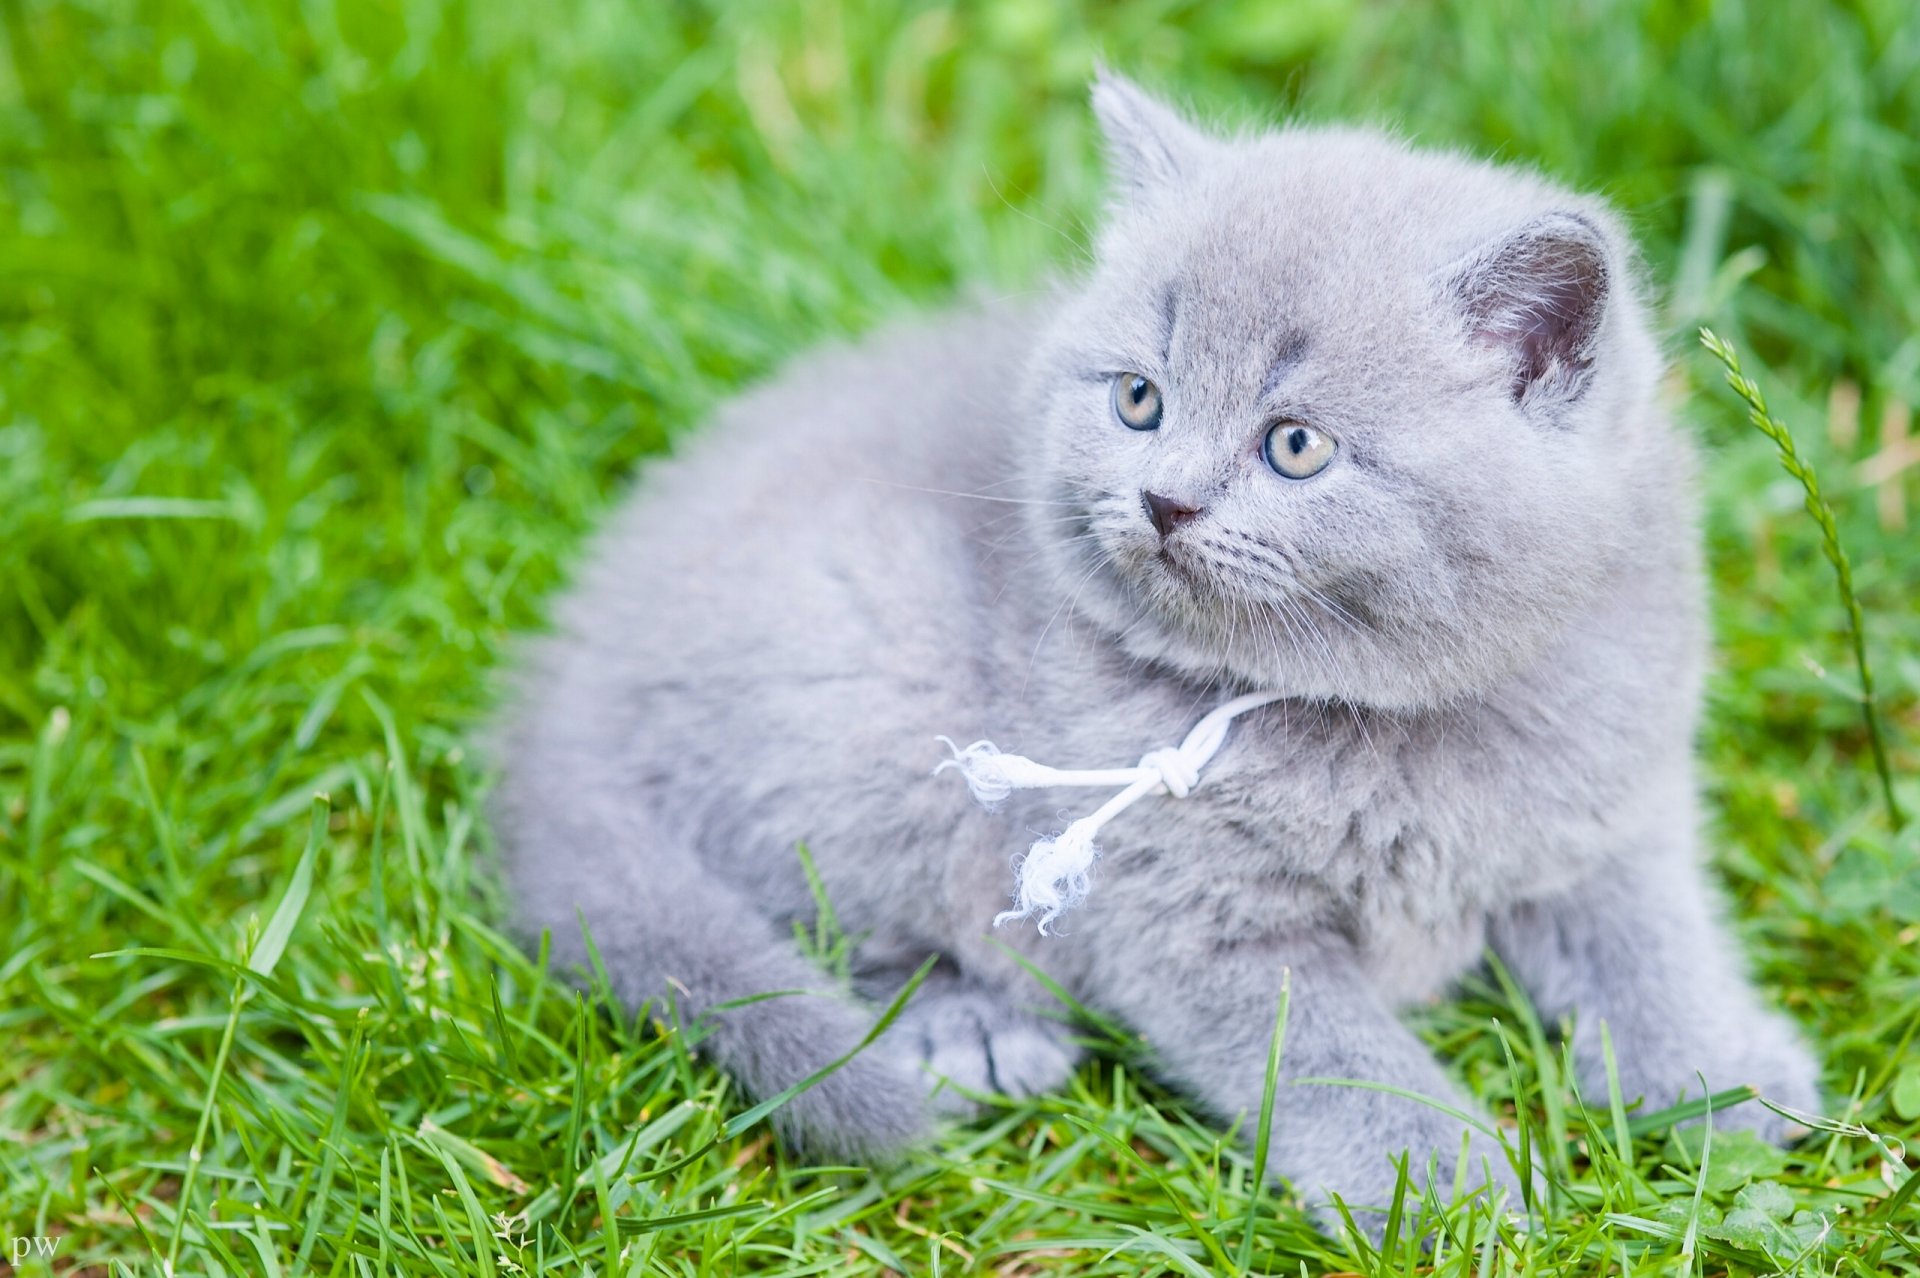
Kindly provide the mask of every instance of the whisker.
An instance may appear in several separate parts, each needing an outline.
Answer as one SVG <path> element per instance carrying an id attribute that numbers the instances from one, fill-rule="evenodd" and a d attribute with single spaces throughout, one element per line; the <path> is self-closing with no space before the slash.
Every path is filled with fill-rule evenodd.
<path id="1" fill-rule="evenodd" d="M 1005 497 L 986 494 L 926 487 L 871 477 L 853 476 L 855 482 L 865 482 L 910 491 L 942 496 L 955 497 L 997 503 L 1038 506 L 1072 506 L 1078 504 L 1070 501 Z"/>
<path id="2" fill-rule="evenodd" d="M 1038 216 L 1029 210 L 1013 203 L 1002 190 L 991 169 L 983 163 L 982 171 L 995 195 L 1009 209 L 1057 235 L 1068 244 L 1077 258 L 1090 263 L 1094 260 L 1089 237 L 1083 224 L 1077 225 L 1083 236 L 1077 239 L 1066 230 Z M 1056 213 L 1054 209 L 1046 208 L 1049 213 Z"/>
<path id="3" fill-rule="evenodd" d="M 1023 681 L 1020 700 L 1024 701 L 1042 645 L 1063 610 L 1076 601 L 1080 592 L 1096 573 L 1111 561 L 1111 555 L 1101 555 L 1081 577 L 1071 593 L 1056 607 L 1036 640 Z"/>

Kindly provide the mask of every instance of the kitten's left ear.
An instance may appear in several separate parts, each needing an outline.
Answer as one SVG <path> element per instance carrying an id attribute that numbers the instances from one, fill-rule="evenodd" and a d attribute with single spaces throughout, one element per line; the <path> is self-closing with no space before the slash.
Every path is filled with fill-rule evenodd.
<path id="1" fill-rule="evenodd" d="M 1599 227 L 1578 213 L 1552 213 L 1537 218 L 1448 271 L 1448 287 L 1474 339 L 1507 352 L 1511 369 L 1510 393 L 1515 403 L 1570 402 L 1583 393 L 1591 376 L 1598 336 L 1612 288 L 1613 269 L 1607 239 Z"/>
<path id="2" fill-rule="evenodd" d="M 1092 105 L 1104 135 L 1110 173 L 1118 195 L 1133 200 L 1173 184 L 1191 173 L 1214 142 L 1131 81 L 1102 67 L 1098 70 L 1092 89 Z"/>

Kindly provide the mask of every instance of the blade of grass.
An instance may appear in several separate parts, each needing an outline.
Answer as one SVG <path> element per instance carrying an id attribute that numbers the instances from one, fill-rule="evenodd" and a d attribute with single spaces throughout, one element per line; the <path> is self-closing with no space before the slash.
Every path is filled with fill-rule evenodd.
<path id="1" fill-rule="evenodd" d="M 1182 1222 L 1213 1259 L 1221 1272 L 1233 1272 L 1233 1262 L 1211 1230 L 1205 1228 L 1157 1168 L 1147 1162 L 1126 1140 L 1076 1114 L 1065 1114 L 1066 1120 L 1085 1130 L 1113 1148 L 1123 1160 L 1136 1166 L 1156 1187 L 1180 1216 Z"/>
<path id="2" fill-rule="evenodd" d="M 311 804 L 310 827 L 306 846 L 279 901 L 248 958 L 247 967 L 263 976 L 270 976 L 283 954 L 310 896 L 314 863 L 323 840 L 330 809 L 329 798 L 324 794 L 316 794 Z"/>
<path id="3" fill-rule="evenodd" d="M 1281 987 L 1266 1062 L 1258 1126 L 1254 1134 L 1253 1163 L 1248 1205 L 1242 1239 L 1236 1259 L 1238 1273 L 1249 1271 L 1255 1236 L 1258 1204 L 1265 1189 L 1265 1175 L 1270 1152 L 1272 1119 L 1284 1048 L 1286 1026 L 1290 1009 L 1291 968 L 1282 968 Z"/>
<path id="4" fill-rule="evenodd" d="M 1860 700 L 1872 757 L 1890 823 L 1896 832 L 1903 830 L 1907 820 L 1896 799 L 1890 767 L 1878 711 L 1874 679 L 1865 644 L 1862 613 L 1854 587 L 1850 561 L 1841 542 L 1832 509 L 1823 496 L 1813 467 L 1801 458 L 1790 430 L 1771 414 L 1757 382 L 1743 374 L 1737 350 L 1706 327 L 1700 330 L 1700 343 L 1724 365 L 1726 381 L 1748 408 L 1749 421 L 1776 445 L 1782 468 L 1799 482 L 1805 494 L 1805 508 L 1821 530 L 1823 551 L 1834 571 L 1849 630 L 1851 645 L 1860 683 Z"/>
<path id="5" fill-rule="evenodd" d="M 229 1002 L 229 1011 L 211 1070 L 194 1137 L 189 1149 L 187 1171 L 176 1201 L 174 1226 L 163 1267 L 165 1278 L 174 1278 L 193 1193 L 204 1154 L 206 1136 L 211 1124 L 221 1083 L 237 1029 L 246 989 L 243 981 L 235 980 Z"/>

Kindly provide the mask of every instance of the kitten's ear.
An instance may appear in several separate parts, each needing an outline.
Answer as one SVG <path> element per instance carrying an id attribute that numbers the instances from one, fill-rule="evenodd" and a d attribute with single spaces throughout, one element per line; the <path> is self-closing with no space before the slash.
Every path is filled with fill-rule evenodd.
<path id="1" fill-rule="evenodd" d="M 1213 142 L 1172 110 L 1127 79 L 1101 67 L 1096 74 L 1091 94 L 1093 108 L 1104 135 L 1109 168 L 1117 196 L 1128 201 L 1173 183 L 1190 173 Z"/>
<path id="2" fill-rule="evenodd" d="M 1474 254 L 1448 272 L 1448 286 L 1473 338 L 1508 353 L 1511 370 L 1510 392 L 1515 402 L 1573 401 L 1585 390 L 1592 370 L 1599 331 L 1611 291 L 1613 269 L 1607 240 L 1601 229 L 1582 215 L 1554 212 L 1532 220 L 1513 233 Z"/>

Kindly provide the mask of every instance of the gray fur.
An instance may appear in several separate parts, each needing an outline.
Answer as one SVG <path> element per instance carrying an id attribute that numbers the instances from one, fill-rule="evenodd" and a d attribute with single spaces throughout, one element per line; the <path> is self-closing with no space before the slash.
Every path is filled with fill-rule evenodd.
<path id="1" fill-rule="evenodd" d="M 1358 1078 L 1471 1107 L 1394 1011 L 1437 994 L 1493 946 L 1549 1016 L 1578 1014 L 1574 1042 L 1589 1098 L 1604 1097 L 1597 1027 L 1607 1021 L 1630 1102 L 1750 1082 L 1794 1108 L 1817 1104 L 1815 1061 L 1747 984 L 1701 863 L 1692 742 L 1706 641 L 1691 452 L 1656 400 L 1661 365 L 1621 224 L 1603 204 L 1528 175 L 1354 131 L 1295 128 L 1230 141 L 1203 134 L 1122 80 L 1095 86 L 1118 193 L 1090 272 L 1036 306 L 983 305 L 810 358 L 728 406 L 673 458 L 653 465 L 596 545 L 533 660 L 503 735 L 497 821 L 526 931 L 550 930 L 561 963 L 580 961 L 584 919 L 624 1000 L 673 994 L 684 1015 L 765 990 L 812 990 L 716 1013 L 710 1050 L 754 1096 L 778 1090 L 854 1046 L 882 1000 L 927 953 L 946 956 L 901 1023 L 784 1115 L 787 1135 L 822 1153 L 885 1157 L 968 1091 L 1042 1092 L 1064 1081 L 1075 1051 L 1002 941 L 1147 1038 L 1164 1075 L 1224 1121 L 1257 1112 L 1275 999 L 1290 970 L 1292 1007 L 1273 1144 L 1277 1169 L 1313 1201 L 1385 1202 L 1401 1150 L 1451 1184 L 1464 1127 L 1440 1110 L 1373 1089 L 1296 1084 L 1306 1077 Z M 1072 767 L 1126 766 L 1237 691 L 1293 694 L 1242 719 L 1192 797 L 1144 801 L 1106 830 L 1093 895 L 1054 938 L 987 923 L 1007 902 L 1010 855 L 1085 806 L 1087 792 L 1028 792 L 985 814 L 952 777 L 930 777 L 940 732 Z M 835 989 L 789 939 L 814 904 L 794 846 L 804 839 L 857 949 L 857 993 Z M 1280 479 L 1259 458 L 1264 427 L 1280 416 L 1309 420 L 1340 441 L 1333 463 L 1311 480 Z M 1144 373 L 1164 390 L 1162 428 L 1130 432 L 1113 417 L 1108 382 L 1117 371 Z M 1149 489 L 1205 510 L 1162 543 L 1141 505 Z M 1512 1188 L 1506 1160 L 1477 1137 L 1473 1168 Z M 1782 1135 L 1773 1114 L 1749 1104 L 1719 1121 Z"/>

